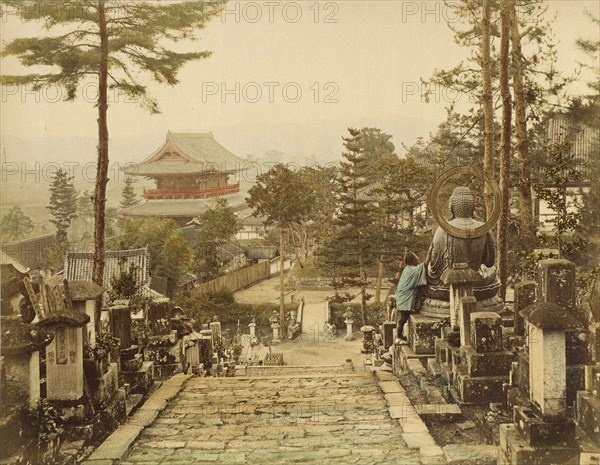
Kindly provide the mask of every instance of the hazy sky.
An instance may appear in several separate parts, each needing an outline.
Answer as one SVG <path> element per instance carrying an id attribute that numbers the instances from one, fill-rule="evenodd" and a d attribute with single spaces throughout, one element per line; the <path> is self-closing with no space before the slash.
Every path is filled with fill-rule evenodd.
<path id="1" fill-rule="evenodd" d="M 435 69 L 456 65 L 468 53 L 454 44 L 445 20 L 454 21 L 442 1 L 363 0 L 321 1 L 229 2 L 225 13 L 210 23 L 195 46 L 214 52 L 211 58 L 187 65 L 180 74 L 180 84 L 172 88 L 149 83 L 151 92 L 160 102 L 162 114 L 152 116 L 135 103 L 113 93 L 109 116 L 112 161 L 140 161 L 161 144 L 166 132 L 213 132 L 218 140 L 240 157 L 250 153 L 258 155 L 269 149 L 277 149 L 291 155 L 334 156 L 342 151 L 341 139 L 347 127 L 375 126 L 393 135 L 397 147 L 414 142 L 418 136 L 426 136 L 443 120 L 448 99 L 456 97 L 440 91 L 432 103 L 423 103 L 420 94 L 420 78 L 428 78 Z M 36 160 L 42 161 L 67 160 L 94 161 L 97 129 L 95 109 L 92 103 L 96 88 L 91 84 L 81 90 L 76 103 L 59 102 L 56 89 L 49 89 L 40 96 L 26 90 L 3 89 L 1 118 L 2 144 L 8 161 Z M 560 68 L 571 72 L 582 57 L 573 44 L 578 37 L 596 38 L 600 33 L 583 14 L 585 8 L 599 15 L 598 1 L 548 1 L 550 11 L 558 15 L 554 30 L 559 41 Z M 2 41 L 33 33 L 36 29 L 4 14 L 2 24 Z M 11 73 L 18 69 L 12 59 L 2 62 L 2 73 Z"/>

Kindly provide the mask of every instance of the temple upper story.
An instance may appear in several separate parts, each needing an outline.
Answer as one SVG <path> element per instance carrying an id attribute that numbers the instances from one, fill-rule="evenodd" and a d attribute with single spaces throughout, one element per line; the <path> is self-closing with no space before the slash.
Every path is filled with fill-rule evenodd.
<path id="1" fill-rule="evenodd" d="M 229 183 L 230 175 L 241 170 L 243 161 L 216 141 L 212 133 L 173 133 L 169 131 L 166 136 L 165 142 L 153 153 L 139 164 L 129 166 L 123 170 L 129 176 L 142 176 L 156 180 L 156 189 L 144 189 L 144 196 L 147 200 L 160 199 L 199 199 L 237 193 L 240 188 L 239 183 Z"/>

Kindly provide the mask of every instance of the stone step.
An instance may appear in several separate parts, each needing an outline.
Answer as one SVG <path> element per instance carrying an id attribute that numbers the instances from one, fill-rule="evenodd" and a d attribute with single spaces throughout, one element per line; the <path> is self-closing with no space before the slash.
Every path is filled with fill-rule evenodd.
<path id="1" fill-rule="evenodd" d="M 421 423 L 416 412 L 406 419 L 393 419 L 383 393 L 388 393 L 389 400 L 405 393 L 396 379 L 365 373 L 331 372 L 295 372 L 291 370 L 283 374 L 279 372 L 263 376 L 250 376 L 227 378 L 190 378 L 180 392 L 150 427 L 144 429 L 121 464 L 128 465 L 147 463 L 188 463 L 261 464 L 387 464 L 422 465 L 421 455 L 427 455 L 431 464 L 443 463 L 442 452 Z"/>

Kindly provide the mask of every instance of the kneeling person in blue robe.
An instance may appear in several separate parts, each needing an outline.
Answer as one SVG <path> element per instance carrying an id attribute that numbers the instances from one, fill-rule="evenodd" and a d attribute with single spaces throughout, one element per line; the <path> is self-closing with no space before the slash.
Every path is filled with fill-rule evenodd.
<path id="1" fill-rule="evenodd" d="M 409 320 L 410 313 L 417 310 L 419 287 L 423 286 L 427 284 L 427 266 L 431 259 L 432 248 L 430 247 L 426 258 L 423 263 L 419 263 L 419 258 L 413 252 L 407 252 L 404 257 L 404 266 L 397 285 L 396 294 L 397 322 L 397 337 L 398 341 L 403 342 L 408 341 L 403 331 L 404 325 Z"/>

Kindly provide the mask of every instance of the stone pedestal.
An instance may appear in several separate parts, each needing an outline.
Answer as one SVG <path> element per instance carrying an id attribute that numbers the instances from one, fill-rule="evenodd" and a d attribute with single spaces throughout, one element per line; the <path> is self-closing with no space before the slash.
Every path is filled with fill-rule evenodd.
<path id="1" fill-rule="evenodd" d="M 438 318 L 428 317 L 417 314 L 412 314 L 409 319 L 409 336 L 408 341 L 411 348 L 415 354 L 429 354 L 433 355 L 435 352 L 435 338 L 440 336 L 442 327 L 445 323 L 445 321 Z"/>
<path id="2" fill-rule="evenodd" d="M 580 391 L 577 394 L 577 400 L 576 404 L 577 408 L 576 413 L 576 420 L 579 427 L 584 430 L 587 434 L 596 444 L 600 444 L 600 397 L 597 390 L 595 393 Z"/>
<path id="3" fill-rule="evenodd" d="M 105 405 L 110 401 L 117 391 L 119 386 L 118 379 L 119 374 L 117 364 L 113 362 L 109 367 L 107 371 L 97 378 L 87 379 L 89 390 L 90 388 L 91 401 L 96 409 Z"/>
<path id="4" fill-rule="evenodd" d="M 454 263 L 451 269 L 446 269 L 441 277 L 442 282 L 450 288 L 449 294 L 450 300 L 450 323 L 451 327 L 457 326 L 459 321 L 459 313 L 461 305 L 461 301 L 464 297 L 473 296 L 473 287 L 480 279 L 478 273 L 469 267 L 467 263 Z"/>
<path id="5" fill-rule="evenodd" d="M 455 391 L 460 401 L 470 403 L 478 403 L 501 402 L 505 396 L 505 387 L 509 380 L 508 374 L 511 368 L 512 354 L 502 348 L 502 319 L 496 312 L 474 312 L 469 314 L 469 322 L 467 326 L 469 339 L 468 345 L 461 344 L 458 364 L 454 362 L 455 353 L 452 353 L 456 384 Z M 461 324 L 461 341 L 466 341 L 467 335 L 465 329 Z M 467 310 L 476 304 L 467 300 Z"/>

